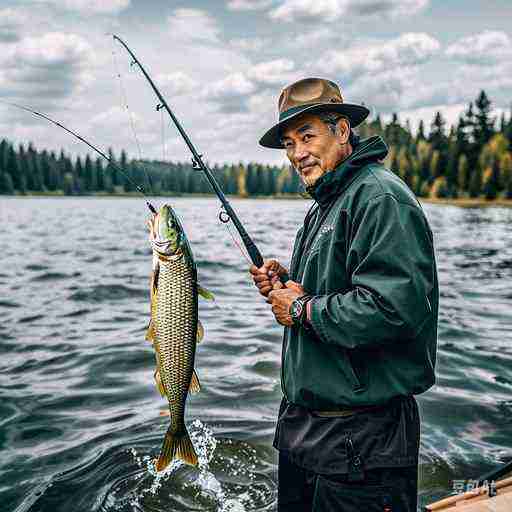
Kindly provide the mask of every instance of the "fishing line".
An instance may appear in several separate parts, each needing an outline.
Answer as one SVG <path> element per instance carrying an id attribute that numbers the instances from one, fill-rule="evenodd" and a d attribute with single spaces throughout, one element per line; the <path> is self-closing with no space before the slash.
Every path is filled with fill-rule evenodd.
<path id="1" fill-rule="evenodd" d="M 109 157 L 105 153 L 89 142 L 77 133 L 61 124 L 61 123 L 51 118 L 45 114 L 34 110 L 28 107 L 4 100 L 0 100 L 0 103 L 18 108 L 25 111 L 42 118 L 52 123 L 72 135 L 85 144 L 102 157 L 109 162 L 111 166 L 125 176 L 126 178 L 145 199 L 148 207 L 155 215 L 157 212 L 151 203 L 142 186 L 137 183 L 119 166 Z"/>
<path id="2" fill-rule="evenodd" d="M 139 156 L 139 160 L 151 193 L 153 193 L 152 181 L 143 160 L 141 146 L 135 128 L 135 120 L 132 112 L 129 107 L 127 93 L 122 78 L 116 56 L 114 42 L 112 42 L 113 48 L 112 53 L 114 65 L 119 82 L 120 96 L 121 107 L 126 110 L 129 118 L 132 134 L 134 138 Z"/>
<path id="3" fill-rule="evenodd" d="M 233 234 L 229 226 L 229 221 L 227 222 L 221 220 L 221 221 L 225 226 L 232 239 L 235 244 L 239 249 L 241 253 L 248 263 L 251 265 L 253 264 L 249 257 L 243 249 L 242 247 L 236 238 Z"/>

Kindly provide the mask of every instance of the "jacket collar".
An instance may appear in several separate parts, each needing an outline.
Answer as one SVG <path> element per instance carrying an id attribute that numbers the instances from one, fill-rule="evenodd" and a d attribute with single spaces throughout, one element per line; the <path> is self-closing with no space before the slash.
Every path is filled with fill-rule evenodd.
<path id="1" fill-rule="evenodd" d="M 315 201 L 319 204 L 320 208 L 326 207 L 334 197 L 342 193 L 355 177 L 360 169 L 367 164 L 371 162 L 384 159 L 388 153 L 388 149 L 383 139 L 379 136 L 372 136 L 360 142 L 354 149 L 352 153 L 347 159 L 343 161 L 332 171 L 328 172 L 319 178 L 313 186 L 307 188 L 307 191 Z"/>

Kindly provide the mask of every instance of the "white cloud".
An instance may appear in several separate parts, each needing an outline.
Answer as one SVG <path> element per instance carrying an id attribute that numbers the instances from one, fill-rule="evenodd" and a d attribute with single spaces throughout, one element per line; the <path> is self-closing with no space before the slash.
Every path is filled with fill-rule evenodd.
<path id="1" fill-rule="evenodd" d="M 31 0 L 32 3 L 49 4 L 54 6 L 54 7 L 72 11 L 77 11 L 83 14 L 112 14 L 117 13 L 127 8 L 130 4 L 130 0 Z"/>
<path id="2" fill-rule="evenodd" d="M 202 97 L 213 99 L 230 98 L 240 96 L 244 96 L 251 93 L 255 90 L 255 86 L 242 72 L 236 72 L 205 87 Z"/>
<path id="3" fill-rule="evenodd" d="M 350 47 L 346 49 L 327 52 L 325 58 L 317 62 L 318 69 L 328 69 L 332 72 L 338 72 L 343 73 L 343 77 L 346 81 L 361 74 L 378 72 L 392 69 L 395 73 L 399 74 L 396 68 L 403 66 L 417 65 L 425 62 L 438 52 L 440 48 L 440 43 L 426 33 L 405 33 L 398 37 L 387 42 L 375 41 L 369 44 Z"/>
<path id="4" fill-rule="evenodd" d="M 165 88 L 166 92 L 175 96 L 189 93 L 197 86 L 197 82 L 184 72 L 180 71 L 176 71 L 176 72 L 164 74 L 160 74 L 156 76 L 156 81 Z"/>
<path id="5" fill-rule="evenodd" d="M 290 72 L 294 70 L 295 67 L 294 62 L 288 59 L 278 59 L 270 61 L 264 62 L 254 65 L 247 73 L 250 78 L 265 85 L 280 85 L 290 80 L 291 78 Z"/>
<path id="6" fill-rule="evenodd" d="M 195 40 L 202 41 L 206 43 L 213 43 L 218 42 L 221 30 L 215 19 L 203 10 L 192 8 L 179 8 L 174 11 L 172 16 L 168 17 L 169 33 L 173 39 L 182 40 Z"/>
<path id="7" fill-rule="evenodd" d="M 487 30 L 478 34 L 465 37 L 460 39 L 449 46 L 446 50 L 446 55 L 469 63 L 490 64 L 505 58 L 512 58 L 512 41 L 508 35 L 504 32 Z"/>
<path id="8" fill-rule="evenodd" d="M 315 18 L 320 21 L 329 22 L 337 21 L 341 16 L 356 16 L 361 17 L 382 16 L 394 18 L 405 15 L 409 16 L 424 9 L 428 4 L 430 0 L 382 0 L 378 1 L 372 0 L 284 0 L 280 6 L 270 12 L 270 17 L 275 20 L 290 22 L 301 19 L 310 21 Z"/>
<path id="9" fill-rule="evenodd" d="M 402 97 L 409 89 L 415 85 L 414 79 L 415 75 L 413 70 L 404 68 L 398 73 L 393 70 L 389 70 L 378 73 L 362 75 L 348 87 L 342 91 L 345 101 L 350 102 L 360 103 L 364 102 L 370 109 L 377 112 L 396 111 L 402 107 Z"/>
<path id="10" fill-rule="evenodd" d="M 270 40 L 263 38 L 259 38 L 244 38 L 234 39 L 229 42 L 230 46 L 235 49 L 243 51 L 257 52 L 265 48 L 270 46 Z"/>
<path id="11" fill-rule="evenodd" d="M 257 10 L 263 9 L 269 6 L 273 3 L 273 0 L 228 0 L 227 5 L 228 9 L 236 11 L 240 11 Z"/>
<path id="12" fill-rule="evenodd" d="M 4 97 L 39 97 L 58 100 L 69 95 L 77 88 L 83 85 L 90 75 L 87 70 L 92 53 L 90 45 L 87 41 L 78 35 L 55 32 L 50 32 L 41 36 L 27 37 L 15 43 L 6 45 L 0 53 L 0 86 Z"/>

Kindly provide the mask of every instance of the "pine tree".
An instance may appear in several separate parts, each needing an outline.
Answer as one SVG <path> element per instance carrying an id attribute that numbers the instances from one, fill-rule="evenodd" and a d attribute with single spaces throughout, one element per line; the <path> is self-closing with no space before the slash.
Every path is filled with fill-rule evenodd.
<path id="1" fill-rule="evenodd" d="M 426 141 L 424 123 L 423 119 L 421 119 L 418 126 L 418 131 L 416 137 L 416 143 L 418 143 L 421 141 Z"/>
<path id="2" fill-rule="evenodd" d="M 430 166 L 432 157 L 432 149 L 429 143 L 424 140 L 420 140 L 417 145 L 418 161 L 418 165 L 420 180 L 423 184 L 424 183 L 430 184 L 432 177 L 430 170 Z"/>
<path id="3" fill-rule="evenodd" d="M 26 194 L 26 176 L 21 172 L 20 165 L 17 155 L 12 145 L 9 145 L 7 158 L 6 171 L 11 177 L 13 183 L 14 189 L 22 194 Z"/>
<path id="4" fill-rule="evenodd" d="M 393 113 L 392 116 L 391 122 L 386 126 L 385 131 L 385 137 L 389 145 L 399 147 L 401 140 L 401 133 L 402 129 L 400 125 L 397 113 Z"/>
<path id="5" fill-rule="evenodd" d="M 130 171 L 128 163 L 127 155 L 125 151 L 126 150 L 122 150 L 120 160 L 120 167 L 124 174 L 119 177 L 121 191 L 132 191 L 133 187 L 128 178 L 126 177 L 130 175 Z"/>
<path id="6" fill-rule="evenodd" d="M 458 163 L 457 183 L 459 190 L 468 191 L 469 185 L 468 160 L 465 154 L 461 154 Z"/>
<path id="7" fill-rule="evenodd" d="M 80 156 L 78 156 L 75 163 L 74 172 L 75 177 L 74 182 L 74 187 L 75 193 L 80 194 L 84 192 L 84 171 L 82 163 Z"/>
<path id="8" fill-rule="evenodd" d="M 473 170 L 470 177 L 469 188 L 469 193 L 470 197 L 475 198 L 479 197 L 482 192 L 482 172 L 481 167 L 477 165 Z"/>
<path id="9" fill-rule="evenodd" d="M 448 158 L 446 170 L 447 186 L 449 191 L 449 195 L 455 199 L 458 195 L 457 191 L 458 163 L 458 157 L 456 147 L 457 147 L 456 138 L 455 134 L 451 134 L 448 145 Z"/>
<path id="10" fill-rule="evenodd" d="M 0 170 L 0 194 L 10 195 L 14 194 L 14 188 L 11 176 L 6 172 L 1 172 Z"/>
<path id="11" fill-rule="evenodd" d="M 112 148 L 109 148 L 108 152 L 109 162 L 106 167 L 106 175 L 108 175 L 109 187 L 112 190 L 108 190 L 109 194 L 114 192 L 114 187 L 119 184 L 119 179 L 118 172 L 115 166 L 116 162 L 115 156 Z"/>
<path id="12" fill-rule="evenodd" d="M 490 117 L 491 103 L 483 89 L 475 102 L 476 111 L 475 114 L 475 123 L 474 136 L 479 152 L 484 145 L 489 141 L 494 134 L 494 127 L 495 119 Z"/>
<path id="13" fill-rule="evenodd" d="M 95 170 L 90 157 L 87 153 L 84 166 L 84 188 L 85 192 L 91 192 L 97 190 L 97 183 Z"/>
<path id="14" fill-rule="evenodd" d="M 431 125 L 431 129 L 428 140 L 434 151 L 438 151 L 439 154 L 434 176 L 439 176 L 445 173 L 448 162 L 448 139 L 445 133 L 445 127 L 446 123 L 440 112 L 436 112 L 435 117 Z"/>
<path id="15" fill-rule="evenodd" d="M 105 191 L 104 174 L 103 161 L 99 156 L 96 160 L 95 165 L 95 174 L 97 185 L 97 190 L 100 191 Z"/>
<path id="16" fill-rule="evenodd" d="M 506 134 L 507 122 L 506 124 L 505 114 L 506 113 L 502 112 L 500 117 L 499 132 L 504 135 Z"/>

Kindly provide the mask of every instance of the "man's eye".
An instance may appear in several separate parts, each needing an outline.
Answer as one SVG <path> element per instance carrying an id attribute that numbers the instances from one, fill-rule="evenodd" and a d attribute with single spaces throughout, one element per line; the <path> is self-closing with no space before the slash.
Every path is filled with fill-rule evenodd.
<path id="1" fill-rule="evenodd" d="M 305 134 L 303 138 L 303 141 L 306 142 L 312 138 L 312 135 L 308 134 Z"/>

